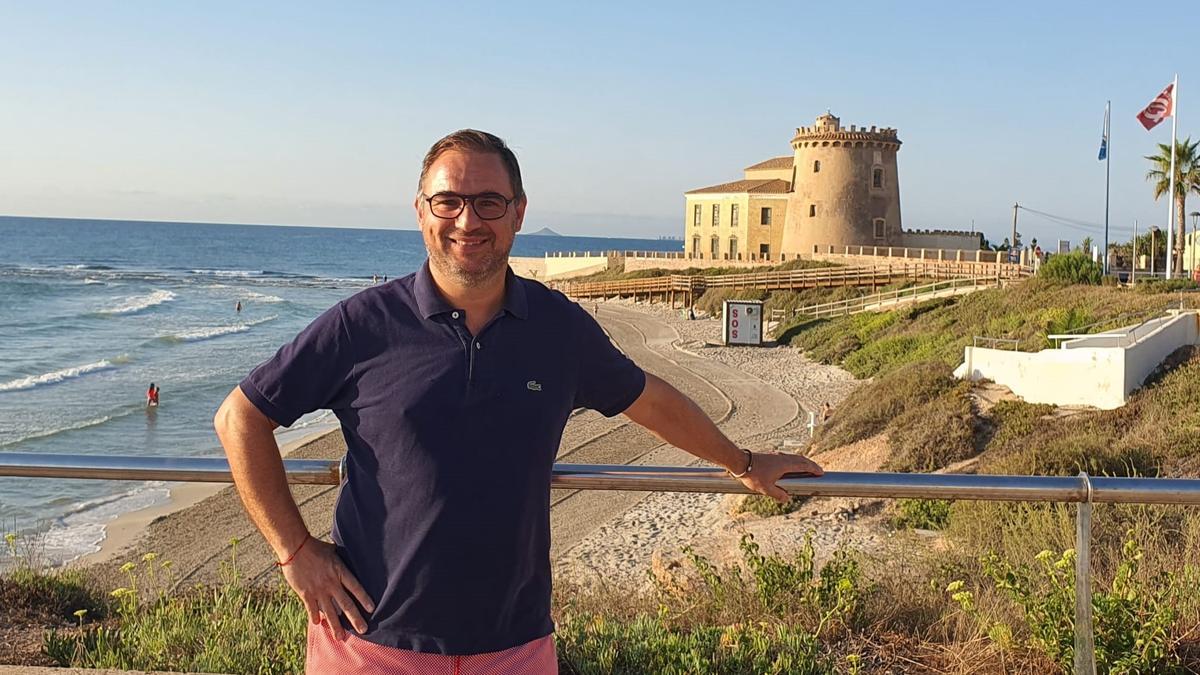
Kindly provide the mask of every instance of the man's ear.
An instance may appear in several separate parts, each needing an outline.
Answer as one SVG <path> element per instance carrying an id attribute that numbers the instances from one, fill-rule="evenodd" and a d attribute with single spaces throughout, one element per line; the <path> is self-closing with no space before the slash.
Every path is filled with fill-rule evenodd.
<path id="1" fill-rule="evenodd" d="M 527 205 L 527 196 L 523 196 L 513 203 L 516 210 L 516 218 L 514 224 L 514 232 L 519 232 L 521 229 Z"/>

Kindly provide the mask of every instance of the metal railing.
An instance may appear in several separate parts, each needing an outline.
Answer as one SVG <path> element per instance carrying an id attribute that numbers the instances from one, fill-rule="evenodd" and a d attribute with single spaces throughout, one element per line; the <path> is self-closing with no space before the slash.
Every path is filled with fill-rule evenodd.
<path id="1" fill-rule="evenodd" d="M 1090 554 L 1092 503 L 1127 503 L 1173 505 L 1200 505 L 1200 479 L 1093 477 L 1084 474 L 1074 477 L 948 474 L 827 472 L 821 477 L 784 478 L 778 485 L 793 496 L 1056 502 L 1077 503 L 1076 532 L 1076 576 L 1075 673 L 1095 673 L 1091 599 Z M 0 453 L 0 476 L 22 477 L 184 481 L 228 483 L 233 480 L 226 460 L 215 458 L 186 458 Z M 577 489 L 730 493 L 750 494 L 747 488 L 718 468 L 556 464 L 552 474 L 552 488 Z M 336 460 L 287 460 L 283 461 L 289 483 L 338 485 L 344 477 L 344 463 Z"/>
<path id="2" fill-rule="evenodd" d="M 973 347 L 978 347 L 982 346 L 986 348 L 996 349 L 995 345 L 1003 345 L 1009 347 L 1014 351 L 1019 351 L 1020 340 L 1011 338 L 997 338 L 982 336 L 973 336 L 972 343 Z"/>
<path id="3" fill-rule="evenodd" d="M 963 289 L 982 290 L 997 286 L 1001 282 L 994 277 L 967 277 L 938 281 L 932 283 L 887 291 L 836 301 L 791 309 L 791 315 L 806 315 L 816 318 L 850 315 L 870 311 L 884 311 L 904 304 L 918 302 L 956 295 Z M 772 310 L 771 319 L 786 318 L 786 312 L 782 310 Z"/>

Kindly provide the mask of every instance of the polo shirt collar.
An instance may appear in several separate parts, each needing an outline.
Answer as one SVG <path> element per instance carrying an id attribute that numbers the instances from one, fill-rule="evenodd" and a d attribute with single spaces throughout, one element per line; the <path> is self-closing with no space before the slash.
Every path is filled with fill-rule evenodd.
<path id="1" fill-rule="evenodd" d="M 422 316 L 427 319 L 439 314 L 451 312 L 455 310 L 438 291 L 432 277 L 429 267 L 429 262 L 427 258 L 416 273 L 414 285 L 414 295 L 417 306 Z M 516 277 L 509 267 L 505 276 L 505 291 L 502 309 L 517 318 L 524 319 L 528 317 L 528 303 L 524 285 Z"/>

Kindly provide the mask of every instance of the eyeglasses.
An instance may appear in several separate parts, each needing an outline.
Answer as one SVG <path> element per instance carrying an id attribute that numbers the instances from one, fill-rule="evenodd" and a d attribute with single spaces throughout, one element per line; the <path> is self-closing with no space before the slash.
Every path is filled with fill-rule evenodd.
<path id="1" fill-rule="evenodd" d="M 449 219 L 456 219 L 462 212 L 469 201 L 475 213 L 481 220 L 495 220 L 504 216 L 507 212 L 508 206 L 517 199 L 508 199 L 500 194 L 491 192 L 472 195 L 462 195 L 451 192 L 440 192 L 430 196 L 421 193 L 421 198 L 428 202 L 432 214 L 438 218 Z"/>

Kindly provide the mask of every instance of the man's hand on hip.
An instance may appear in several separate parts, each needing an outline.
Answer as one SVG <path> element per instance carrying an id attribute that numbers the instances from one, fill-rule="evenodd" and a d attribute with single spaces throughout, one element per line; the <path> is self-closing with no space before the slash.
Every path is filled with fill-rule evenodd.
<path id="1" fill-rule="evenodd" d="M 304 604 L 311 623 L 318 626 L 323 614 L 339 641 L 345 637 L 345 631 L 339 617 L 344 614 L 355 631 L 362 635 L 367 629 L 366 621 L 358 609 L 359 604 L 369 612 L 373 612 L 376 606 L 361 585 L 338 556 L 335 545 L 312 538 L 298 553 L 290 563 L 282 567 L 285 578 Z"/>
<path id="2" fill-rule="evenodd" d="M 811 460 L 801 455 L 770 453 L 752 453 L 751 471 L 739 479 L 748 488 L 774 499 L 781 504 L 786 504 L 790 498 L 787 492 L 778 486 L 777 482 L 787 474 L 802 474 L 814 476 L 824 475 L 821 467 Z"/>

